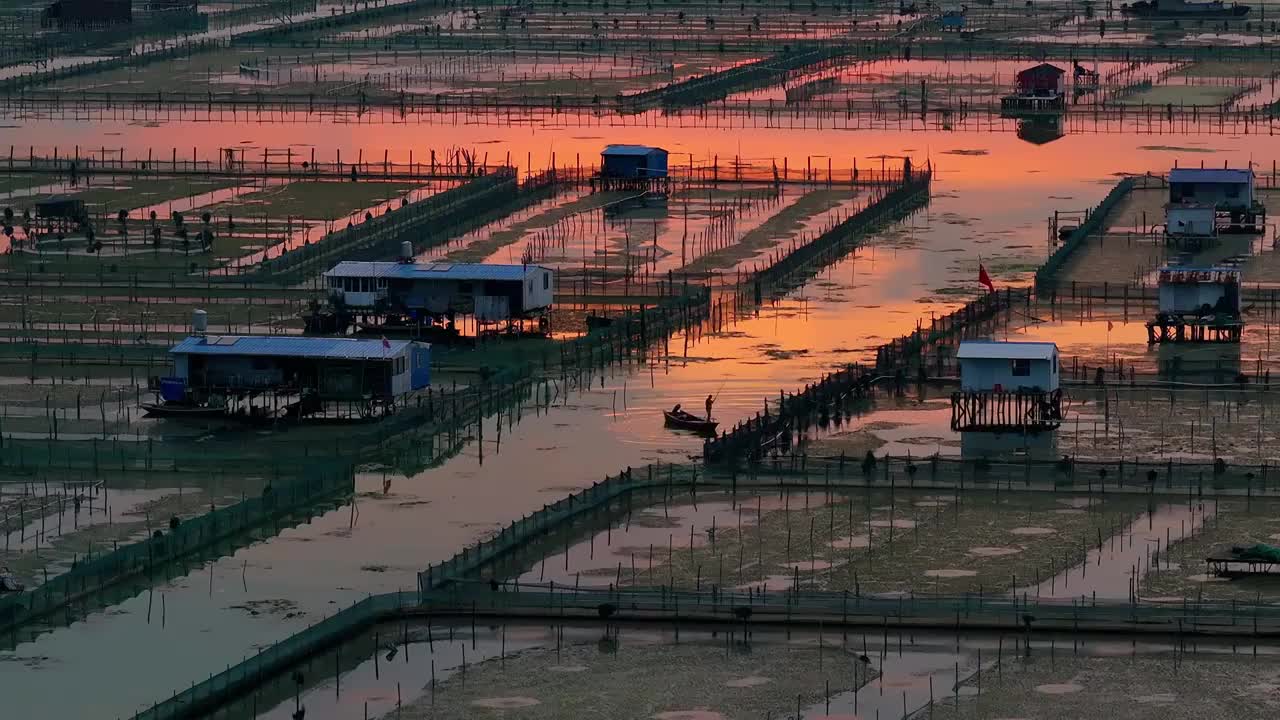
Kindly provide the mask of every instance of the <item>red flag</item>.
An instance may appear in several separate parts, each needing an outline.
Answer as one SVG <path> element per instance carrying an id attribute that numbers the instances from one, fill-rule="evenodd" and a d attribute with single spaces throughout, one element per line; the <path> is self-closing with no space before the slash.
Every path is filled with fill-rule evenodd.
<path id="1" fill-rule="evenodd" d="M 391 344 L 387 338 L 384 335 L 381 339 L 383 347 L 386 349 L 391 349 Z"/>
<path id="2" fill-rule="evenodd" d="M 978 282 L 986 287 L 989 292 L 996 292 L 992 281 L 983 264 L 980 261 L 979 270 Z"/>
<path id="3" fill-rule="evenodd" d="M 1112 331 L 1114 326 L 1112 321 L 1108 321 L 1107 326 L 1108 332 Z"/>

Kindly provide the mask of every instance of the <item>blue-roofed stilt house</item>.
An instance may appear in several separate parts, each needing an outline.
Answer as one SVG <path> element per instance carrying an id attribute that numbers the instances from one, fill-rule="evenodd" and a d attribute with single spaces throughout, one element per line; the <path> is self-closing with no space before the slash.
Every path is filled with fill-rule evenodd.
<path id="1" fill-rule="evenodd" d="M 193 336 L 189 337 L 169 350 L 173 363 L 172 375 L 157 382 L 161 401 L 146 408 L 155 415 L 236 415 L 263 420 L 320 416 L 337 419 L 365 419 L 389 414 L 414 394 L 430 386 L 430 345 L 406 340 L 266 336 Z"/>
<path id="2" fill-rule="evenodd" d="M 665 149 L 649 146 L 616 144 L 607 146 L 601 153 L 601 171 L 599 177 L 593 180 L 593 186 L 597 185 L 601 191 L 616 190 L 643 190 L 653 192 L 664 192 L 669 190 L 668 153 Z"/>
<path id="3" fill-rule="evenodd" d="M 460 339 L 473 326 L 478 334 L 501 330 L 549 333 L 549 314 L 554 302 L 555 276 L 553 269 L 533 264 L 509 265 L 440 262 L 423 264 L 410 262 L 365 262 L 345 261 L 324 273 L 332 304 L 346 314 L 358 327 L 444 342 Z"/>
<path id="4" fill-rule="evenodd" d="M 1035 431 L 1056 429 L 1062 420 L 1059 355 L 1056 344 L 1045 342 L 1006 342 L 977 340 L 962 342 L 956 355 L 960 369 L 961 389 L 952 395 L 952 429 L 959 431 Z"/>

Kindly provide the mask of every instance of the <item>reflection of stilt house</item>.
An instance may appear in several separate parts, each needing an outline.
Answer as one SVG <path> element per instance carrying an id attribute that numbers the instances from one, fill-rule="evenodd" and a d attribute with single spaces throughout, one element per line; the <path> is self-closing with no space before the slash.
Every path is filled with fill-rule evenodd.
<path id="1" fill-rule="evenodd" d="M 1061 138 L 1064 134 L 1063 119 L 1062 115 L 1044 115 L 1040 116 L 1022 118 L 1017 121 L 1016 133 L 1018 138 L 1035 145 L 1043 145 Z"/>
<path id="2" fill-rule="evenodd" d="M 461 335 L 465 328 L 459 326 L 466 320 L 474 321 L 477 334 L 501 330 L 547 333 L 555 289 L 553 270 L 537 265 L 506 265 L 463 263 L 364 262 L 344 261 L 324 273 L 334 309 L 359 325 L 371 326 L 379 332 L 404 331 L 412 337 L 446 341 Z"/>
<path id="3" fill-rule="evenodd" d="M 1211 244 L 1215 243 L 1218 238 L 1215 207 L 1211 204 L 1197 203 L 1166 204 L 1165 239 L 1166 245 L 1187 251 L 1198 251 Z"/>
<path id="4" fill-rule="evenodd" d="M 1008 116 L 1048 113 L 1062 113 L 1065 109 L 1065 70 L 1045 62 L 1017 73 L 1014 93 L 1001 98 L 1001 114 Z"/>
<path id="5" fill-rule="evenodd" d="M 1218 233 L 1260 233 L 1265 230 L 1266 218 L 1266 208 L 1256 199 L 1254 189 L 1254 175 L 1251 169 L 1217 169 L 1175 168 L 1169 173 L 1170 205 L 1195 204 L 1212 206 L 1216 212 L 1216 224 Z"/>
<path id="6" fill-rule="evenodd" d="M 961 456 L 965 459 L 988 458 L 1029 458 L 1035 460 L 1056 460 L 1061 456 L 1058 450 L 1057 433 L 1016 431 L 1002 432 L 976 432 L 960 432 Z"/>
<path id="7" fill-rule="evenodd" d="M 959 431 L 981 430 L 996 431 L 1012 430 L 1033 431 L 1056 429 L 1062 420 L 1059 357 L 1055 343 L 1026 342 L 966 341 L 961 344 L 956 356 L 960 366 L 961 390 L 952 395 L 952 429 Z"/>
<path id="8" fill-rule="evenodd" d="M 1172 342 L 1240 342 L 1243 328 L 1240 295 L 1241 273 L 1236 268 L 1222 267 L 1193 268 L 1185 267 L 1166 267 L 1159 270 L 1159 309 L 1156 318 L 1147 323 L 1149 343 Z"/>

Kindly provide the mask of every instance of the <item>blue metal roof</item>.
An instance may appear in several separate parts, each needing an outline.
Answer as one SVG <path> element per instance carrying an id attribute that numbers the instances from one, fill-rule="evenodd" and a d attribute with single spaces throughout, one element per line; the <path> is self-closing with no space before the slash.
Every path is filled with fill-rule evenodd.
<path id="1" fill-rule="evenodd" d="M 385 360 L 401 355 L 412 342 L 408 340 L 387 340 L 369 339 L 311 337 L 255 336 L 191 336 L 169 349 L 170 354 L 275 357 L 292 357 L 355 360 Z"/>
<path id="2" fill-rule="evenodd" d="M 380 262 L 343 261 L 324 273 L 325 277 L 389 278 L 417 280 L 451 280 L 466 281 L 477 280 L 522 281 L 534 270 L 547 269 L 537 265 L 508 265 L 440 262 L 427 264 Z"/>
<path id="3" fill-rule="evenodd" d="M 646 156 L 656 152 L 665 155 L 668 153 L 664 148 L 638 145 L 615 144 L 606 146 L 602 152 L 602 156 Z"/>
<path id="4" fill-rule="evenodd" d="M 1169 182 L 1177 182 L 1243 184 L 1250 182 L 1253 175 L 1252 171 L 1247 169 L 1212 169 L 1190 168 L 1175 168 L 1169 172 Z"/>

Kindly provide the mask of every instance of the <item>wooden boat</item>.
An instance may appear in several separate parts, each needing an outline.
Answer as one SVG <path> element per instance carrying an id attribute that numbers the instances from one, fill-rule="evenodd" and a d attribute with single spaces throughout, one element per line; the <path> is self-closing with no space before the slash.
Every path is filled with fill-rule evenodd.
<path id="1" fill-rule="evenodd" d="M 179 404 L 169 404 L 143 403 L 142 407 L 147 417 L 170 418 L 190 417 L 195 418 L 217 417 L 225 415 L 225 408 Z"/>
<path id="2" fill-rule="evenodd" d="M 675 412 L 664 410 L 665 425 L 669 427 L 687 430 L 702 434 L 714 434 L 718 425 L 717 421 L 709 420 L 695 416 L 689 413 L 682 411 Z"/>

